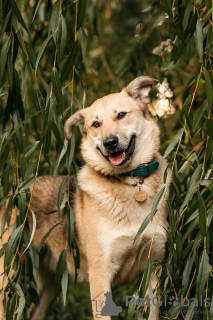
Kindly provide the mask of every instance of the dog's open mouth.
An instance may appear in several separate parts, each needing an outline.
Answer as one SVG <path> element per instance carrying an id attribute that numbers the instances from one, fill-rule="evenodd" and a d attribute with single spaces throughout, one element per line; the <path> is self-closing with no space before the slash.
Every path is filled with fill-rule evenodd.
<path id="1" fill-rule="evenodd" d="M 112 153 L 108 158 L 111 164 L 115 166 L 119 166 L 124 164 L 130 159 L 134 152 L 135 146 L 135 136 L 134 134 L 130 140 L 130 141 L 129 145 L 127 149 L 122 151 Z"/>

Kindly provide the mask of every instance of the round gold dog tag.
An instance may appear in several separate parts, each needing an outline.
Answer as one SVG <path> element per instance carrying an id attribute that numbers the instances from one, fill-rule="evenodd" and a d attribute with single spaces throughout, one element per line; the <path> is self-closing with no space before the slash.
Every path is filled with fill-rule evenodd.
<path id="1" fill-rule="evenodd" d="M 138 190 L 136 191 L 134 196 L 136 201 L 141 202 L 145 201 L 147 197 L 146 191 L 142 190 Z"/>

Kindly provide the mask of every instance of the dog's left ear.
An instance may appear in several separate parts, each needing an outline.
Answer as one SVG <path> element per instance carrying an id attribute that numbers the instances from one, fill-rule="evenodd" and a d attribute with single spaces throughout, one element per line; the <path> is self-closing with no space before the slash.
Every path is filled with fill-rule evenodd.
<path id="1" fill-rule="evenodd" d="M 139 102 L 140 102 L 147 107 L 149 102 L 150 102 L 149 93 L 151 89 L 152 85 L 157 84 L 159 81 L 153 78 L 146 76 L 141 76 L 132 81 L 127 87 L 123 89 L 128 95 Z"/>

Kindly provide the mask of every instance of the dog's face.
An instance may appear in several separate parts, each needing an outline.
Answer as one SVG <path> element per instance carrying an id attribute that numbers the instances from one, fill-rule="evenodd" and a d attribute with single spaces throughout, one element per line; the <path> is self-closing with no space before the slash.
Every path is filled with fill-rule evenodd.
<path id="1" fill-rule="evenodd" d="M 99 171 L 103 174 L 108 175 L 114 175 L 132 170 L 141 164 L 151 161 L 154 155 L 157 151 L 159 147 L 159 131 L 158 127 L 152 119 L 147 115 L 147 108 L 149 101 L 149 94 L 152 84 L 156 84 L 158 81 L 148 77 L 138 77 L 119 93 L 111 94 L 96 101 L 88 108 L 78 111 L 69 118 L 65 124 L 65 135 L 68 140 L 71 139 L 73 129 L 76 124 L 84 124 L 83 130 L 84 134 L 81 147 L 83 159 L 95 170 Z"/>

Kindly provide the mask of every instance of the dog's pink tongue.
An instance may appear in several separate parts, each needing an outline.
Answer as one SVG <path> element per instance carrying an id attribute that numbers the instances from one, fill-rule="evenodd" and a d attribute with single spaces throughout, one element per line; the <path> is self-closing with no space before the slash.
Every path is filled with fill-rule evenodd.
<path id="1" fill-rule="evenodd" d="M 124 152 L 118 152 L 120 153 L 115 153 L 109 156 L 110 163 L 113 165 L 119 165 L 123 162 L 124 158 Z"/>

